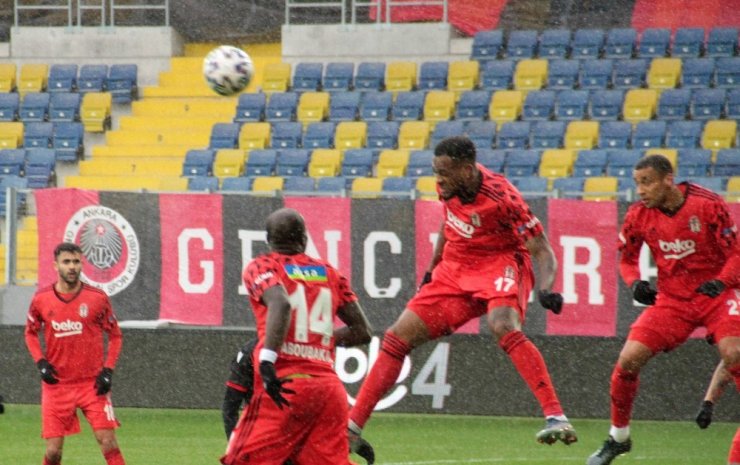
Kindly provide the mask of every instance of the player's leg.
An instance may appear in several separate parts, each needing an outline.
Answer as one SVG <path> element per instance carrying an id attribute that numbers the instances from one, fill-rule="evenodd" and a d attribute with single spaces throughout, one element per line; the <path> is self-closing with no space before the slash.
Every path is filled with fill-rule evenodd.
<path id="1" fill-rule="evenodd" d="M 106 461 L 107 465 L 125 465 L 125 462 L 119 447 L 117 441 L 114 429 L 98 429 L 93 431 L 102 453 Z"/>
<path id="2" fill-rule="evenodd" d="M 46 448 L 43 463 L 43 465 L 56 465 L 61 463 L 63 449 L 64 439 L 63 435 L 58 437 L 52 437 L 46 438 Z"/>
<path id="3" fill-rule="evenodd" d="M 89 385 L 82 384 L 77 391 L 77 403 L 91 426 L 101 451 L 108 465 L 124 465 L 125 463 L 117 442 L 115 434 L 115 429 L 119 427 L 120 423 L 116 419 L 110 393 L 103 395 L 97 395 L 95 390 Z"/>
<path id="4" fill-rule="evenodd" d="M 78 387 L 60 383 L 53 385 L 42 383 L 41 392 L 42 436 L 45 440 L 46 446 L 43 465 L 58 465 L 62 459 L 64 440 L 65 436 L 80 433 L 80 426 L 76 411 L 77 405 L 75 399 L 75 392 Z"/>

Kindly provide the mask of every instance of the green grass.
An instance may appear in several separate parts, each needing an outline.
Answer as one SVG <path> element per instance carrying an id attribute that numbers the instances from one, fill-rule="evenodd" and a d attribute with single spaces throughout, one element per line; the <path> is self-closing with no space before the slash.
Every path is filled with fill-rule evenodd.
<path id="1" fill-rule="evenodd" d="M 388 414 L 375 414 L 363 434 L 375 446 L 378 465 L 424 465 L 453 464 L 498 465 L 502 464 L 529 465 L 563 465 L 584 464 L 587 456 L 600 446 L 607 433 L 608 420 L 573 420 L 581 441 L 569 447 L 562 445 L 546 446 L 535 443 L 534 434 L 543 424 L 541 419 L 472 416 Z M 225 448 L 220 412 L 216 410 L 190 410 L 119 408 L 116 413 L 123 424 L 118 431 L 118 439 L 128 465 L 216 465 Z M 637 421 L 632 424 L 634 445 L 633 452 L 615 461 L 620 465 L 684 465 L 703 463 L 724 464 L 736 426 L 728 423 L 715 423 L 707 430 L 700 430 L 691 422 L 659 422 Z M 40 437 L 40 414 L 38 405 L 6 405 L 6 415 L 0 416 L 0 462 L 4 465 L 39 465 L 45 445 Z M 105 465 L 89 427 L 83 419 L 83 433 L 66 439 L 63 463 L 78 465 Z"/>

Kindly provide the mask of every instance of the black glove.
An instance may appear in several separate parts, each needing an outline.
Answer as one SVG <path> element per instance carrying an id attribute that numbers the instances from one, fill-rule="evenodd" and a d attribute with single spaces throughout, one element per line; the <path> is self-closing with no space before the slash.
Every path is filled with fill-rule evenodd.
<path id="1" fill-rule="evenodd" d="M 539 290 L 537 295 L 539 303 L 545 308 L 549 309 L 556 315 L 561 313 L 562 309 L 563 301 L 563 296 L 559 293 L 552 292 L 545 290 Z"/>
<path id="2" fill-rule="evenodd" d="M 695 420 L 697 424 L 701 429 L 705 429 L 711 424 L 712 420 L 713 410 L 714 404 L 710 401 L 703 401 L 700 408 Z"/>
<path id="3" fill-rule="evenodd" d="M 422 280 L 419 284 L 417 288 L 417 292 L 426 284 L 432 281 L 432 273 L 431 271 L 427 271 L 424 276 Z"/>
<path id="4" fill-rule="evenodd" d="M 259 371 L 263 381 L 263 385 L 268 395 L 270 396 L 280 409 L 282 409 L 284 405 L 289 406 L 289 403 L 283 394 L 295 394 L 295 392 L 282 386 L 293 381 L 289 379 L 278 379 L 275 368 L 274 363 L 264 360 L 260 362 Z"/>
<path id="5" fill-rule="evenodd" d="M 698 287 L 695 291 L 696 292 L 713 298 L 716 297 L 723 292 L 726 286 L 722 281 L 716 279 L 705 282 Z"/>
<path id="6" fill-rule="evenodd" d="M 642 280 L 638 280 L 633 283 L 631 288 L 633 295 L 633 299 L 642 304 L 647 305 L 654 305 L 656 300 L 657 290 L 651 287 L 650 282 Z"/>
<path id="7" fill-rule="evenodd" d="M 4 412 L 4 403 L 3 405 L 4 400 L 2 396 L 0 396 L 0 414 L 3 414 Z"/>
<path id="8" fill-rule="evenodd" d="M 110 391 L 112 383 L 112 378 L 113 370 L 104 366 L 100 372 L 97 377 L 95 381 L 96 394 L 99 396 L 107 394 Z"/>
<path id="9" fill-rule="evenodd" d="M 46 359 L 42 358 L 36 364 L 41 376 L 41 379 L 45 382 L 49 384 L 56 384 L 60 381 L 56 377 L 57 373 L 54 367 Z"/>
<path id="10" fill-rule="evenodd" d="M 350 433 L 350 452 L 354 453 L 366 460 L 367 465 L 373 465 L 375 461 L 375 455 L 373 446 L 367 441 L 361 437 Z"/>

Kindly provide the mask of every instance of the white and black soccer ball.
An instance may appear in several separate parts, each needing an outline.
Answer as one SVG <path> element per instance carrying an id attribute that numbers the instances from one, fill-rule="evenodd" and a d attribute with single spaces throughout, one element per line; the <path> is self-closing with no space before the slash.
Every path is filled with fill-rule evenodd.
<path id="1" fill-rule="evenodd" d="M 215 92 L 221 95 L 228 96 L 239 92 L 247 87 L 254 75 L 254 65 L 250 56 L 244 51 L 236 47 L 228 45 L 222 45 L 210 51 L 205 57 L 203 67 L 203 71 L 205 79 L 209 87 Z"/>

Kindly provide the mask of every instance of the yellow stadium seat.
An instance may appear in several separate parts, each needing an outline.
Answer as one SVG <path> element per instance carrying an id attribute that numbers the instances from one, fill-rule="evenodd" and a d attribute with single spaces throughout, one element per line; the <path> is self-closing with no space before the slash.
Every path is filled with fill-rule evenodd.
<path id="1" fill-rule="evenodd" d="M 252 193 L 274 194 L 278 191 L 282 191 L 284 183 L 284 179 L 279 176 L 264 176 L 260 177 L 256 177 L 253 182 L 252 187 Z"/>
<path id="2" fill-rule="evenodd" d="M 674 173 L 677 169 L 678 165 L 678 149 L 662 148 L 653 148 L 645 151 L 645 156 L 657 154 L 662 155 L 668 159 L 671 163 L 674 169 Z"/>
<path id="3" fill-rule="evenodd" d="M 264 66 L 262 85 L 262 91 L 266 93 L 281 92 L 287 91 L 289 86 L 291 73 L 291 65 L 288 63 L 269 63 Z"/>
<path id="4" fill-rule="evenodd" d="M 664 89 L 675 88 L 678 84 L 681 73 L 682 66 L 682 62 L 680 58 L 656 58 L 652 60 L 647 76 L 647 83 L 649 88 L 658 89 Z"/>
<path id="5" fill-rule="evenodd" d="M 726 188 L 727 194 L 726 198 L 728 202 L 740 202 L 740 176 L 733 176 L 729 178 Z"/>
<path id="6" fill-rule="evenodd" d="M 455 110 L 455 93 L 450 91 L 433 90 L 428 92 L 425 98 L 424 109 L 424 120 L 432 122 L 432 127 L 436 122 L 449 120 L 453 117 Z"/>
<path id="7" fill-rule="evenodd" d="M 363 121 L 341 121 L 337 126 L 335 130 L 335 148 L 342 151 L 349 149 L 362 148 L 365 146 L 367 135 L 367 123 Z"/>
<path id="8" fill-rule="evenodd" d="M 560 149 L 549 149 L 543 151 L 539 169 L 539 176 L 549 178 L 567 177 L 571 175 L 573 166 L 575 159 L 576 150 Z"/>
<path id="9" fill-rule="evenodd" d="M 304 128 L 309 123 L 323 121 L 328 115 L 330 95 L 326 92 L 303 92 L 300 97 L 297 110 L 297 119 L 304 124 Z"/>
<path id="10" fill-rule="evenodd" d="M 582 150 L 586 149 L 590 149 L 596 145 L 599 135 L 599 121 L 573 121 L 568 124 L 565 135 L 565 148 Z"/>
<path id="11" fill-rule="evenodd" d="M 449 64 L 448 75 L 448 90 L 455 92 L 456 99 L 458 101 L 462 92 L 475 89 L 478 85 L 479 81 L 479 62 L 475 60 L 467 61 L 454 61 Z"/>
<path id="12" fill-rule="evenodd" d="M 433 176 L 422 176 L 417 179 L 416 188 L 419 194 L 419 198 L 422 200 L 438 200 L 438 195 L 436 189 L 436 178 Z"/>
<path id="13" fill-rule="evenodd" d="M 618 191 L 618 179 L 615 177 L 605 177 L 587 177 L 584 183 L 583 198 L 585 200 L 597 201 L 612 200 L 616 200 L 616 194 Z"/>
<path id="14" fill-rule="evenodd" d="M 268 147 L 270 143 L 271 126 L 269 122 L 247 122 L 242 125 L 239 134 L 239 148 L 247 151 L 255 149 L 262 149 Z"/>
<path id="15" fill-rule="evenodd" d="M 111 128 L 111 113 L 112 97 L 110 93 L 105 92 L 101 93 L 91 92 L 85 94 L 82 100 L 80 114 L 80 119 L 83 124 L 85 132 L 103 132 Z"/>
<path id="16" fill-rule="evenodd" d="M 378 198 L 382 189 L 382 179 L 376 178 L 361 177 L 355 179 L 352 181 L 351 196 L 354 198 Z"/>
<path id="17" fill-rule="evenodd" d="M 377 166 L 377 177 L 381 179 L 387 177 L 396 177 L 405 176 L 409 160 L 410 152 L 407 150 L 395 150 L 388 149 L 381 151 Z"/>
<path id="18" fill-rule="evenodd" d="M 24 132 L 24 126 L 22 122 L 0 122 L 0 149 L 13 149 L 21 146 Z"/>
<path id="19" fill-rule="evenodd" d="M 658 97 L 658 92 L 654 89 L 629 89 L 626 94 L 623 106 L 623 119 L 634 124 L 639 121 L 650 120 L 654 116 L 656 109 Z"/>
<path id="20" fill-rule="evenodd" d="M 16 79 L 17 67 L 15 63 L 0 63 L 0 92 L 13 92 L 16 88 Z"/>
<path id="21" fill-rule="evenodd" d="M 544 85 L 547 79 L 548 69 L 548 61 L 544 59 L 526 59 L 518 62 L 516 66 L 514 81 L 514 85 L 515 89 L 524 91 L 537 90 L 541 89 Z"/>
<path id="22" fill-rule="evenodd" d="M 43 92 L 46 88 L 48 78 L 49 66 L 46 64 L 25 64 L 21 66 L 19 78 L 17 86 L 21 99 L 26 93 L 33 92 Z"/>
<path id="23" fill-rule="evenodd" d="M 425 121 L 405 121 L 401 123 L 399 130 L 398 145 L 398 149 L 421 150 L 426 149 L 428 146 L 430 138 L 431 126 L 429 122 Z"/>
<path id="24" fill-rule="evenodd" d="M 342 157 L 340 150 L 336 149 L 315 149 L 312 153 L 308 168 L 308 175 L 312 177 L 330 177 L 337 176 L 339 173 Z"/>
<path id="25" fill-rule="evenodd" d="M 385 82 L 386 86 L 386 91 L 392 92 L 409 91 L 415 88 L 417 80 L 417 67 L 416 63 L 403 61 L 404 62 L 392 62 L 387 65 L 386 70 Z"/>
<path id="26" fill-rule="evenodd" d="M 520 115 L 523 105 L 524 93 L 518 90 L 510 91 L 501 90 L 494 93 L 489 106 L 489 111 L 490 119 L 499 123 L 516 120 Z"/>
<path id="27" fill-rule="evenodd" d="M 715 151 L 726 148 L 730 148 L 734 145 L 738 123 L 734 120 L 713 120 L 707 122 L 702 133 L 701 144 L 703 148 Z"/>
<path id="28" fill-rule="evenodd" d="M 228 177 L 237 177 L 242 175 L 246 156 L 245 151 L 241 149 L 221 149 L 216 152 L 213 168 L 213 174 L 219 178 Z"/>

